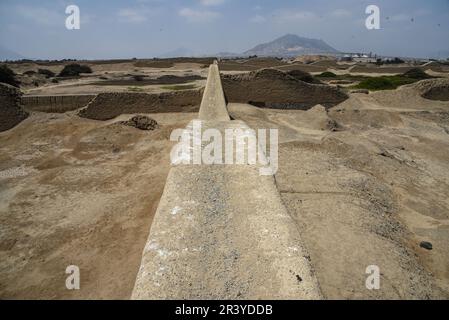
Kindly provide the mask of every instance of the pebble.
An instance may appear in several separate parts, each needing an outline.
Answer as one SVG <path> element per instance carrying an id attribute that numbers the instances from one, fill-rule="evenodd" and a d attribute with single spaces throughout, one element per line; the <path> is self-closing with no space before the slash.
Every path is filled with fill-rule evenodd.
<path id="1" fill-rule="evenodd" d="M 425 249 L 428 250 L 432 250 L 433 248 L 432 244 L 429 242 L 423 241 L 420 243 L 420 247 Z"/>

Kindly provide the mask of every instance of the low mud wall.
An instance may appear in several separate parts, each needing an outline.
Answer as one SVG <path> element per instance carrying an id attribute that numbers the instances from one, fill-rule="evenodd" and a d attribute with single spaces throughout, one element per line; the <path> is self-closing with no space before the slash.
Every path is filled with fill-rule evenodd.
<path id="1" fill-rule="evenodd" d="M 107 120 L 112 119 L 122 114 L 145 113 L 158 113 L 181 112 L 198 112 L 201 101 L 203 90 L 184 90 L 186 91 L 171 92 L 158 94 L 136 93 L 105 93 L 99 94 L 90 102 L 88 106 L 79 112 L 79 116 L 86 118 L 97 120 Z"/>
<path id="2" fill-rule="evenodd" d="M 53 95 L 51 96 L 23 96 L 21 101 L 25 109 L 32 111 L 37 111 L 53 113 L 63 113 L 68 111 L 72 111 L 86 106 L 96 95 Z"/>
<path id="3" fill-rule="evenodd" d="M 281 71 L 272 69 L 263 69 L 263 70 L 252 72 L 247 74 L 231 75 L 222 75 L 222 82 L 226 98 L 228 102 L 239 103 L 247 103 L 262 107 L 282 109 L 301 109 L 306 110 L 318 104 L 322 105 L 329 108 L 346 100 L 349 97 L 343 92 L 337 88 L 326 85 L 310 84 L 299 80 Z"/>
<path id="4" fill-rule="evenodd" d="M 12 86 L 6 84 L 0 83 L 0 132 L 8 130 L 12 128 L 28 117 L 28 113 L 24 111 L 20 103 L 20 98 L 21 94 L 20 90 Z"/>

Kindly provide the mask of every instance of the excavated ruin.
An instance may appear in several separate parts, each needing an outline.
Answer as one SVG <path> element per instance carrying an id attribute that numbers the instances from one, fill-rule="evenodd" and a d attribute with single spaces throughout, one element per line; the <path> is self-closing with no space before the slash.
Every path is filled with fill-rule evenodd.
<path id="1" fill-rule="evenodd" d="M 432 100 L 445 101 L 449 101 L 449 79 L 443 78 L 439 79 L 431 79 L 418 82 L 414 86 L 415 89 L 418 90 L 422 97 L 428 99 Z"/>
<path id="2" fill-rule="evenodd" d="M 281 109 L 296 109 L 307 110 L 318 104 L 320 104 L 327 108 L 332 107 L 346 100 L 348 96 L 338 88 L 325 85 L 307 83 L 282 71 L 274 69 L 263 69 L 245 74 L 229 75 L 222 75 L 222 81 L 225 94 L 228 102 L 241 103 L 247 103 L 262 107 Z"/>
<path id="3" fill-rule="evenodd" d="M 183 91 L 157 94 L 137 93 L 103 93 L 99 94 L 84 108 L 79 111 L 78 115 L 82 117 L 97 120 L 110 120 L 122 114 L 147 113 L 189 112 L 198 112 L 203 90 L 187 90 Z"/>
<path id="4" fill-rule="evenodd" d="M 20 103 L 20 99 L 21 93 L 19 89 L 7 84 L 0 83 L 0 132 L 8 130 L 14 127 L 28 117 L 28 113 L 24 111 Z"/>

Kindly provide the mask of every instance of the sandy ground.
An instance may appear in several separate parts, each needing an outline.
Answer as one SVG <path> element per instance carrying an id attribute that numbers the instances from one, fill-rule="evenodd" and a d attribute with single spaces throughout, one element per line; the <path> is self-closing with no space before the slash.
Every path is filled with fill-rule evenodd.
<path id="1" fill-rule="evenodd" d="M 449 299 L 449 203 L 447 196 L 449 189 L 449 103 L 415 99 L 414 105 L 395 91 L 390 91 L 387 99 L 384 92 L 371 95 L 352 95 L 350 99 L 327 112 L 319 107 L 306 111 L 270 110 L 244 105 L 230 105 L 231 115 L 236 119 L 242 119 L 254 128 L 280 128 L 280 160 L 276 181 L 285 205 L 297 222 L 299 230 L 308 250 L 324 295 L 330 299 Z M 372 291 L 365 289 L 366 269 L 370 265 L 378 265 L 381 272 L 381 289 Z M 429 251 L 420 247 L 421 240 L 433 243 L 433 250 Z"/>
<path id="2" fill-rule="evenodd" d="M 327 111 L 319 106 L 307 111 L 261 109 L 243 104 L 231 104 L 229 108 L 234 119 L 241 119 L 254 128 L 280 128 L 280 162 L 276 183 L 286 207 L 297 223 L 298 230 L 306 246 L 324 296 L 330 299 L 449 299 L 449 172 L 449 103 L 423 99 L 410 91 L 400 90 L 351 95 L 350 99 Z M 0 134 L 0 298 L 71 299 L 75 298 L 128 299 L 131 294 L 154 213 L 163 190 L 169 169 L 170 133 L 174 128 L 183 128 L 197 114 L 150 114 L 162 125 L 158 130 L 147 132 L 113 123 L 130 118 L 126 115 L 106 122 L 81 119 L 73 113 L 62 114 L 34 113 L 16 128 Z M 183 75 L 208 73 L 200 64 L 178 64 L 166 69 L 137 68 L 131 63 L 95 65 L 92 77 L 49 84 L 26 92 L 30 94 L 65 94 L 128 90 L 124 88 L 89 85 L 103 75 L 119 78 L 129 73 L 144 73 L 155 77 L 166 74 Z M 65 287 L 65 268 L 73 263 L 81 268 L 81 291 L 68 291 Z M 365 286 L 367 265 L 378 265 L 382 274 L 380 291 L 369 291 Z M 430 241 L 434 247 L 431 251 L 420 248 L 420 241 Z M 34 66 L 20 65 L 22 73 Z M 161 90 L 156 86 L 151 86 L 144 91 Z M 60 66 L 50 66 L 55 73 Z"/>
<path id="3" fill-rule="evenodd" d="M 395 108 L 382 104 L 385 92 L 370 95 L 354 94 L 350 99 L 327 112 L 320 106 L 307 111 L 259 109 L 252 106 L 235 104 L 229 106 L 233 118 L 245 120 L 252 128 L 280 128 L 280 164 L 276 179 L 284 204 L 295 219 L 325 297 L 331 299 L 406 299 L 449 298 L 449 204 L 447 197 L 449 186 L 449 138 L 449 103 L 428 101 L 406 108 L 397 103 Z M 1 155 L 0 180 L 0 298 L 78 298 L 127 299 L 131 294 L 145 241 L 168 173 L 169 134 L 174 127 L 183 128 L 196 114 L 151 114 L 163 126 L 154 132 L 145 132 L 112 123 L 129 118 L 125 115 L 111 121 L 103 122 L 81 119 L 71 114 L 60 115 L 36 113 L 13 130 L 0 134 Z M 68 291 L 65 287 L 65 268 L 73 263 L 81 267 L 81 291 Z M 382 274 L 380 291 L 370 291 L 365 288 L 366 266 L 379 265 Z M 431 252 L 419 247 L 421 240 L 433 243 Z M 395 91 L 388 101 L 401 92 Z"/>
<path id="4" fill-rule="evenodd" d="M 26 95 L 65 95 L 88 94 L 95 94 L 111 92 L 139 92 L 155 94 L 166 92 L 173 92 L 169 85 L 160 86 L 158 85 L 146 85 L 142 86 L 138 83 L 126 86 L 112 85 L 97 85 L 92 83 L 100 81 L 97 78 L 85 81 L 67 81 L 69 82 L 58 85 L 48 85 L 34 89 L 30 89 L 26 91 Z M 182 84 L 182 86 L 192 85 L 192 89 L 204 87 L 206 80 L 199 80 L 186 84 Z"/>
<path id="5" fill-rule="evenodd" d="M 158 93 L 171 91 L 167 86 L 159 85 L 144 85 L 138 82 L 121 85 L 101 85 L 101 81 L 121 80 L 128 79 L 134 75 L 141 75 L 153 79 L 166 75 L 185 76 L 198 76 L 207 77 L 208 68 L 201 63 L 183 62 L 170 63 L 172 67 L 159 67 L 151 61 L 108 62 L 100 63 L 80 61 L 79 64 L 88 64 L 94 73 L 85 75 L 78 79 L 59 80 L 57 84 L 53 83 L 41 75 L 21 76 L 24 93 L 28 95 L 59 95 L 82 94 L 96 94 L 106 92 L 135 92 Z M 354 76 L 380 76 L 394 74 L 396 68 L 398 74 L 403 72 L 408 65 L 399 65 L 398 67 L 362 69 L 367 72 L 355 72 L 350 70 L 360 65 L 354 63 L 348 64 L 331 62 L 323 65 L 290 63 L 290 64 L 273 59 L 266 59 L 262 58 L 245 61 L 220 61 L 220 73 L 225 74 L 232 74 L 245 73 L 263 68 L 274 68 L 286 71 L 293 69 L 298 69 L 317 75 L 325 71 L 330 71 L 338 75 L 350 74 Z M 10 67 L 19 75 L 29 71 L 37 71 L 41 68 L 50 70 L 57 74 L 62 70 L 63 64 L 38 65 L 34 63 L 24 63 L 22 64 L 11 64 Z M 428 74 L 438 77 L 449 77 L 449 73 L 435 72 L 427 69 Z M 188 83 L 198 88 L 205 86 L 205 80 L 199 80 Z M 34 86 L 33 80 L 38 80 L 39 87 Z M 382 72 L 383 68 L 389 71 Z M 162 66 L 168 62 L 162 62 Z"/>
<path id="6" fill-rule="evenodd" d="M 108 92 L 137 92 L 154 93 L 169 92 L 173 90 L 169 88 L 174 85 L 143 85 L 138 82 L 131 82 L 127 85 L 104 85 L 98 84 L 104 81 L 98 76 L 93 76 L 93 77 L 62 81 L 58 84 L 51 84 L 51 83 L 35 88 L 30 88 L 23 91 L 27 95 L 61 95 L 84 94 L 96 94 Z M 155 78 L 165 75 L 174 75 L 179 76 L 192 75 L 192 73 L 180 72 L 154 72 L 144 75 Z M 182 84 L 184 86 L 190 85 L 196 88 L 200 88 L 205 86 L 206 80 L 198 80 Z M 111 75 L 107 77 L 110 79 L 119 81 L 125 77 L 125 75 Z"/>
<path id="7" fill-rule="evenodd" d="M 75 298 L 128 299 L 133 288 L 143 249 L 157 204 L 162 193 L 169 167 L 170 133 L 173 128 L 183 127 L 196 115 L 192 114 L 151 114 L 159 122 L 160 128 L 154 131 L 143 131 L 118 124 L 82 119 L 72 114 L 51 114 L 35 113 L 14 129 L 0 133 L 0 298 L 70 299 Z M 81 291 L 70 291 L 65 288 L 66 267 L 73 264 L 81 268 Z M 122 116 L 115 121 L 128 119 Z"/>
<path id="8" fill-rule="evenodd" d="M 59 83 L 53 83 L 48 79 L 40 75 L 33 75 L 31 76 L 21 75 L 22 87 L 24 94 L 31 95 L 59 95 L 82 94 L 96 94 L 106 92 L 137 92 L 158 93 L 171 91 L 170 85 L 143 85 L 139 81 L 131 82 L 126 85 L 102 85 L 101 82 L 114 80 L 118 81 L 126 79 L 127 80 L 134 75 L 138 75 L 153 79 L 167 75 L 172 75 L 180 77 L 187 76 L 201 76 L 206 78 L 208 70 L 202 64 L 196 63 L 175 63 L 171 68 L 159 68 L 140 66 L 135 66 L 135 64 L 130 62 L 116 63 L 105 63 L 99 64 L 78 62 L 90 66 L 93 72 L 92 74 L 85 74 L 81 77 L 77 79 L 59 79 Z M 19 75 L 27 71 L 36 71 L 41 68 L 50 70 L 57 74 L 62 70 L 63 65 L 39 65 L 32 63 L 25 63 L 23 64 L 11 64 L 10 67 Z M 206 80 L 198 80 L 187 83 L 199 88 L 204 86 Z M 38 80 L 39 84 L 37 87 L 33 85 L 33 80 Z"/>

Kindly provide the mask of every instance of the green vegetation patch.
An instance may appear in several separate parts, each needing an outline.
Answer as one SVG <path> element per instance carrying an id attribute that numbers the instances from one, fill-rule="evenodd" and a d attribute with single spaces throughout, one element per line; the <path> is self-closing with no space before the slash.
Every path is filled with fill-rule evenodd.
<path id="1" fill-rule="evenodd" d="M 427 79 L 434 78 L 426 73 L 426 72 L 419 68 L 414 68 L 404 73 L 403 76 L 409 78 L 421 80 L 423 79 Z"/>
<path id="2" fill-rule="evenodd" d="M 409 78 L 402 75 L 397 75 L 395 76 L 385 76 L 368 78 L 362 81 L 357 85 L 352 88 L 359 89 L 366 89 L 374 91 L 383 90 L 394 90 L 400 86 L 413 83 L 418 81 L 418 79 Z"/>
<path id="3" fill-rule="evenodd" d="M 135 92 L 142 92 L 144 91 L 143 88 L 134 86 L 132 87 L 128 87 L 128 89 L 127 87 L 128 91 Z"/>
<path id="4" fill-rule="evenodd" d="M 328 71 L 324 72 L 319 75 L 318 76 L 318 77 L 329 78 L 336 78 L 337 76 L 336 74 L 332 72 L 331 72 Z"/>
<path id="5" fill-rule="evenodd" d="M 66 65 L 59 75 L 61 77 L 67 77 L 78 76 L 82 73 L 92 73 L 92 71 L 90 67 L 85 65 L 73 64 L 68 64 L 70 65 Z"/>
<path id="6" fill-rule="evenodd" d="M 402 74 L 398 75 L 384 76 L 374 77 L 359 75 L 353 75 L 349 74 L 337 75 L 331 72 L 324 72 L 316 77 L 325 80 L 327 79 L 360 82 L 360 83 L 350 88 L 355 89 L 366 89 L 374 91 L 383 90 L 393 90 L 403 85 L 410 84 L 414 83 L 421 80 L 434 78 L 426 73 L 426 72 L 419 68 L 414 68 Z"/>
<path id="7" fill-rule="evenodd" d="M 385 76 L 370 78 L 363 80 L 356 86 L 353 88 L 362 89 L 366 89 L 375 91 L 378 90 L 391 90 L 403 85 L 414 83 L 421 80 L 434 78 L 426 73 L 426 72 L 419 68 L 414 68 L 401 75 Z"/>

